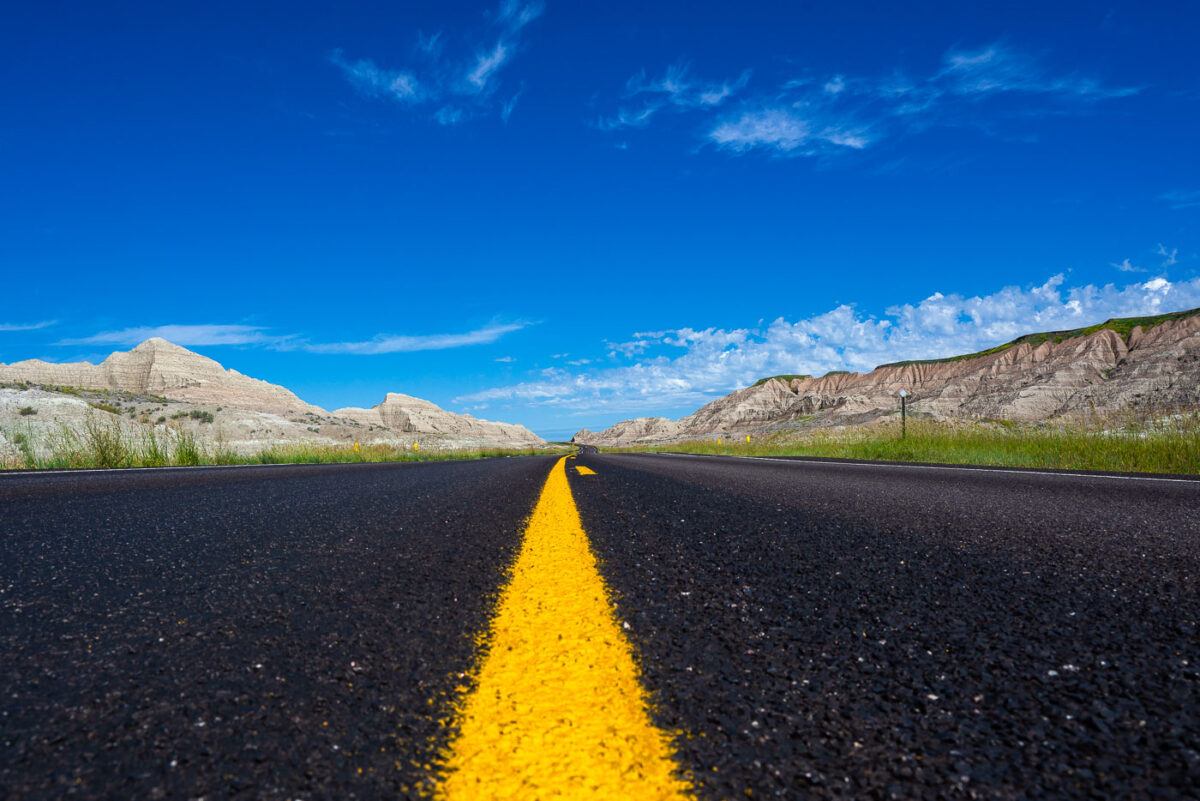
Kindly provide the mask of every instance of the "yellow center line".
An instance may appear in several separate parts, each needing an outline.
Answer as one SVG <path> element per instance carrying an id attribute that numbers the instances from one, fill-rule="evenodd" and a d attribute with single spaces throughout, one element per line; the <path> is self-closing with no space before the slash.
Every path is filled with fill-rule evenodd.
<path id="1" fill-rule="evenodd" d="M 669 735 L 653 726 L 631 648 L 612 613 L 608 596 L 569 489 L 564 457 L 552 469 L 528 525 L 509 584 L 503 589 L 474 692 L 467 697 L 457 718 L 458 734 L 444 763 L 438 796 L 444 800 L 505 798 L 686 799 L 690 789 L 673 758 Z"/>
<path id="2" fill-rule="evenodd" d="M 592 475 L 596 475 L 595 471 L 583 465 L 576 465 L 576 470 L 579 475 L 585 476 Z"/>

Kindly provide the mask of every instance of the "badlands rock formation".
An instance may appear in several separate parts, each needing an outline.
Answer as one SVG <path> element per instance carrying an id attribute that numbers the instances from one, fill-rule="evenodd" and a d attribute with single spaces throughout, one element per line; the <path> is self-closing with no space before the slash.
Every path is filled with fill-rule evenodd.
<path id="1" fill-rule="evenodd" d="M 400 432 L 442 434 L 500 444 L 517 446 L 544 445 L 545 441 L 523 426 L 482 420 L 469 415 L 448 412 L 428 401 L 399 393 L 388 393 L 383 402 L 369 409 L 349 407 L 335 410 L 332 415 L 355 421 L 363 425 L 374 425 Z"/>
<path id="2" fill-rule="evenodd" d="M 115 352 L 98 365 L 88 363 L 56 364 L 33 359 L 0 366 L 0 383 L 41 385 L 41 389 L 0 389 L 0 422 L 17 421 L 24 427 L 78 427 L 96 407 L 73 395 L 54 392 L 54 387 L 71 387 L 128 394 L 117 406 L 134 420 L 201 420 L 205 414 L 211 425 L 187 423 L 199 436 L 241 452 L 253 452 L 300 441 L 342 445 L 352 443 L 451 448 L 476 447 L 519 448 L 545 446 L 545 441 L 523 426 L 491 422 L 445 411 L 431 402 L 394 392 L 372 409 L 345 408 L 333 413 L 303 401 L 285 388 L 226 369 L 217 362 L 159 338 L 150 339 L 127 352 Z M 34 408 L 36 412 L 18 420 L 19 408 Z M 195 411 L 200 417 L 182 417 Z"/>
<path id="3" fill-rule="evenodd" d="M 620 445 L 722 434 L 773 431 L 807 425 L 834 425 L 865 421 L 896 413 L 900 389 L 910 392 L 909 412 L 935 419 L 972 418 L 1038 421 L 1086 411 L 1116 412 L 1140 405 L 1157 409 L 1200 408 L 1200 309 L 1185 316 L 1145 327 L 1137 325 L 1124 337 L 1110 326 L 1082 336 L 1074 332 L 1020 338 L 1017 343 L 996 352 L 957 359 L 884 365 L 868 373 L 838 373 L 819 378 L 771 379 L 718 399 L 676 422 L 657 417 L 625 421 L 598 433 L 580 431 L 574 441 L 599 445 Z M 1045 340 L 1036 344 L 1020 340 Z"/>
<path id="4" fill-rule="evenodd" d="M 311 412 L 324 413 L 320 408 L 304 402 L 285 388 L 226 369 L 217 362 L 160 338 L 151 338 L 127 352 L 115 352 L 97 366 L 88 362 L 57 364 L 33 359 L 0 366 L 0 381 L 66 386 L 154 395 L 191 403 L 224 405 L 233 408 L 282 414 Z"/>

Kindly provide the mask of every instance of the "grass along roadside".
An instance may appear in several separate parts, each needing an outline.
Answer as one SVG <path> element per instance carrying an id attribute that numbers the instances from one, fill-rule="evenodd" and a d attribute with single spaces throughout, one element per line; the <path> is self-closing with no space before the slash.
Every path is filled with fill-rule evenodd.
<path id="1" fill-rule="evenodd" d="M 86 419 L 81 430 L 63 426 L 36 442 L 31 429 L 0 431 L 11 447 L 0 451 L 0 469 L 52 469 L 315 463 L 398 462 L 473 459 L 500 456 L 516 456 L 565 453 L 563 447 L 505 449 L 499 448 L 471 448 L 457 449 L 423 446 L 420 450 L 398 445 L 371 445 L 359 446 L 300 442 L 285 444 L 248 454 L 236 452 L 219 444 L 207 445 L 184 425 L 150 426 L 124 424 L 116 417 L 95 415 Z"/>
<path id="2" fill-rule="evenodd" d="M 744 434 L 734 440 L 711 438 L 676 443 L 600 449 L 609 452 L 670 452 L 748 456 L 809 456 L 845 458 L 869 461 L 888 461 L 1125 472 L 1200 474 L 1200 412 L 1194 411 L 1143 419 L 1132 415 L 1038 424 L 1016 424 L 1009 422 L 943 422 L 909 419 L 906 437 L 901 438 L 899 421 L 836 429 L 821 429 L 770 435 L 745 441 Z"/>

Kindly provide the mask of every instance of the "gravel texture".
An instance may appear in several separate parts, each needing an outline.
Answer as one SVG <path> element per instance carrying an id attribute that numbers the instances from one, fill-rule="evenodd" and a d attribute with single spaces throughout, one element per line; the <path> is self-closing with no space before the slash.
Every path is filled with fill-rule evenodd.
<path id="1" fill-rule="evenodd" d="M 674 732 L 680 763 L 702 798 L 1200 798 L 1200 484 L 962 470 L 588 453 L 578 459 L 597 475 L 567 473 L 577 506 L 653 700 L 655 722 Z M 525 523 L 554 459 L 541 457 L 454 463 L 167 470 L 0 476 L 0 782 L 7 798 L 411 798 L 426 793 L 455 699 L 460 699 Z"/>
<path id="2" fill-rule="evenodd" d="M 580 459 L 598 475 L 571 480 L 577 504 L 640 659 L 659 725 L 682 732 L 675 743 L 703 798 L 1200 798 L 1200 482 L 1162 482 L 1032 474 L 697 457 L 587 454 Z"/>
<path id="3" fill-rule="evenodd" d="M 446 738 L 447 701 L 475 660 L 475 635 L 486 629 L 499 587 L 553 458 L 532 458 L 453 463 L 170 470 L 0 477 L 0 785 L 6 798 L 370 798 L 414 796 L 431 775 L 428 766 Z"/>

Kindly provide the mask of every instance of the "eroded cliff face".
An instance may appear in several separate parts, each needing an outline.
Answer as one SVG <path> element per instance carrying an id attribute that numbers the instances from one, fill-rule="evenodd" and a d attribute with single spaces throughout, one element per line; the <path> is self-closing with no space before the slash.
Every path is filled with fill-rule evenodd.
<path id="1" fill-rule="evenodd" d="M 1135 403 L 1163 408 L 1200 408 L 1200 315 L 1161 323 L 1149 329 L 1134 328 L 1127 339 L 1107 328 L 1092 334 L 1034 346 L 1026 343 L 992 354 L 957 361 L 886 366 L 864 374 L 848 373 L 788 381 L 772 380 L 731 393 L 708 404 L 677 422 L 674 429 L 662 423 L 651 429 L 627 420 L 601 432 L 580 432 L 575 439 L 586 444 L 613 445 L 785 428 L 804 420 L 830 426 L 895 413 L 901 388 L 910 392 L 909 411 L 936 419 L 977 418 L 1038 421 L 1083 411 L 1117 412 Z"/>
<path id="2" fill-rule="evenodd" d="M 225 369 L 217 362 L 160 338 L 150 338 L 128 352 L 115 352 L 97 366 L 88 362 L 59 364 L 30 360 L 0 366 L 0 381 L 69 386 L 156 395 L 189 403 L 226 405 L 235 408 L 279 414 L 312 412 L 323 413 L 320 408 L 304 402 L 287 389 Z"/>
<path id="3" fill-rule="evenodd" d="M 56 364 L 33 359 L 0 366 L 0 382 L 20 382 L 45 386 L 63 386 L 157 396 L 210 411 L 221 408 L 217 425 L 197 429 L 205 437 L 219 431 L 235 445 L 244 441 L 244 449 L 267 448 L 275 442 L 292 442 L 303 439 L 323 442 L 327 440 L 372 441 L 386 433 L 394 435 L 416 435 L 405 440 L 444 443 L 451 447 L 540 447 L 547 443 L 524 426 L 492 422 L 449 412 L 428 401 L 398 393 L 389 393 L 383 402 L 371 409 L 347 408 L 331 413 L 305 402 L 285 388 L 225 368 L 216 361 L 159 338 L 151 338 L 127 352 L 115 352 L 99 364 L 88 363 Z M 249 417 L 236 423 L 233 410 L 265 415 L 271 419 Z M 365 437 L 355 425 L 381 432 Z M 6 409 L 0 405 L 0 417 Z"/>
<path id="4" fill-rule="evenodd" d="M 332 414 L 368 425 L 372 424 L 401 432 L 446 434 L 455 437 L 516 446 L 544 445 L 545 441 L 524 426 L 481 420 L 470 415 L 451 413 L 426 400 L 399 393 L 388 393 L 383 402 L 369 409 L 349 408 L 335 410 Z"/>

